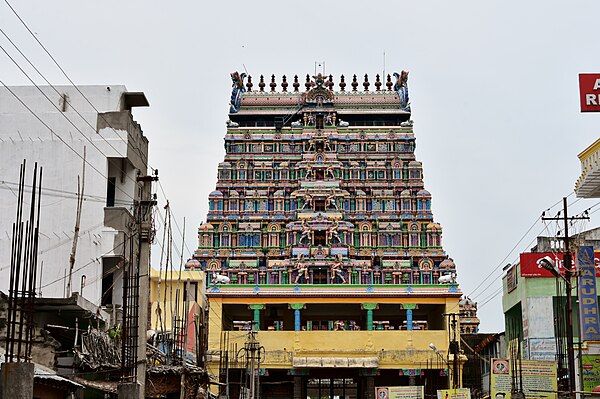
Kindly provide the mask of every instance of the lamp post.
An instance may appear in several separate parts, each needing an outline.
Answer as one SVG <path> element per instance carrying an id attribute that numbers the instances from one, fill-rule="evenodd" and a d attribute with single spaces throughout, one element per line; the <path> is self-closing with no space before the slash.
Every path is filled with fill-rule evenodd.
<path id="1" fill-rule="evenodd" d="M 458 354 L 453 352 L 452 376 L 451 378 L 450 373 L 451 368 L 449 359 L 444 358 L 434 343 L 429 343 L 429 348 L 433 350 L 440 359 L 441 359 L 448 369 L 448 387 L 454 389 L 459 389 L 460 387 L 458 375 Z"/>

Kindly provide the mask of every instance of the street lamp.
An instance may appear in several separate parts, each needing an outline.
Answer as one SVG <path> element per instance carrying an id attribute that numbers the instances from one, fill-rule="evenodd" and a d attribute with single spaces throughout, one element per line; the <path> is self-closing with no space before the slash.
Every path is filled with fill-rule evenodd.
<path id="1" fill-rule="evenodd" d="M 570 252 L 566 252 L 563 257 L 565 273 L 562 275 L 556 266 L 554 260 L 549 256 L 545 256 L 537 261 L 538 266 L 548 271 L 556 278 L 560 277 L 565 282 L 566 300 L 565 313 L 567 324 L 566 332 L 567 336 L 568 377 L 569 387 L 569 392 L 572 393 L 575 389 L 575 363 L 574 356 L 572 307 L 572 302 L 571 293 L 572 289 L 571 280 L 571 256 Z"/>
<path id="2" fill-rule="evenodd" d="M 441 359 L 448 369 L 448 376 L 449 382 L 448 386 L 452 385 L 452 389 L 459 389 L 458 368 L 458 354 L 453 352 L 453 367 L 452 371 L 453 375 L 450 379 L 450 367 L 449 360 L 443 357 L 439 350 L 437 348 L 434 343 L 429 343 L 429 348 L 433 350 L 440 359 Z M 452 384 L 449 383 L 452 382 Z"/>

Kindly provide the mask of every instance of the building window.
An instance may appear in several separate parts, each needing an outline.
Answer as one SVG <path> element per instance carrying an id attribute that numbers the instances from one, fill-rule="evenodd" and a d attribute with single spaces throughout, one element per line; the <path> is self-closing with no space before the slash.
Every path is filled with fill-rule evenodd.
<path id="1" fill-rule="evenodd" d="M 198 290 L 198 283 L 196 282 L 191 282 L 189 283 L 189 287 L 190 289 L 188 294 L 188 283 L 184 284 L 184 300 L 187 299 L 188 301 L 192 301 L 197 302 L 198 296 L 197 298 Z"/>
<path id="2" fill-rule="evenodd" d="M 116 178 L 114 177 L 109 177 L 107 183 L 107 195 L 106 206 L 109 207 L 114 207 L 115 202 L 116 182 Z"/>

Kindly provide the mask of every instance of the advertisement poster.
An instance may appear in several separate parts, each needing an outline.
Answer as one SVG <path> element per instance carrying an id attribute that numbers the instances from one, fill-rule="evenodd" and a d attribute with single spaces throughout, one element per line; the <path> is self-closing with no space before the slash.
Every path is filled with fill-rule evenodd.
<path id="1" fill-rule="evenodd" d="M 581 112 L 600 112 L 600 74 L 594 73 L 583 73 L 579 75 L 580 102 Z"/>
<path id="2" fill-rule="evenodd" d="M 375 399 L 424 399 L 424 386 L 394 386 L 390 387 L 375 387 Z"/>
<path id="3" fill-rule="evenodd" d="M 556 338 L 530 338 L 525 340 L 524 341 L 529 349 L 529 359 L 533 360 L 537 360 L 554 361 L 556 356 Z"/>
<path id="4" fill-rule="evenodd" d="M 589 340 L 600 340 L 600 319 L 598 315 L 598 303 L 595 270 L 593 246 L 581 246 L 577 253 L 577 265 L 579 272 L 578 281 L 578 285 L 580 320 L 581 339 L 586 341 Z"/>
<path id="5" fill-rule="evenodd" d="M 529 399 L 556 399 L 557 381 L 557 368 L 555 362 L 548 361 L 520 360 L 521 369 L 522 383 L 525 396 Z M 496 399 L 510 399 L 511 395 L 512 385 L 511 362 L 507 359 L 492 359 L 491 372 L 491 398 Z"/>
<path id="6" fill-rule="evenodd" d="M 563 253 L 558 252 L 554 253 L 550 252 L 533 252 L 531 253 L 520 253 L 520 273 L 522 277 L 549 277 L 554 278 L 553 274 L 549 271 L 542 268 L 538 261 L 548 255 L 553 260 L 560 273 L 564 275 Z M 594 251 L 594 257 L 595 273 L 597 277 L 600 277 L 600 251 Z M 575 267 L 576 258 L 575 254 L 572 254 L 572 267 Z"/>
<path id="7" fill-rule="evenodd" d="M 600 385 L 600 355 L 582 355 L 582 370 L 583 386 L 583 390 L 589 392 L 593 390 L 596 386 Z"/>
<path id="8" fill-rule="evenodd" d="M 455 389 L 437 390 L 437 399 L 470 399 L 470 389 L 468 388 L 461 388 L 459 389 Z"/>

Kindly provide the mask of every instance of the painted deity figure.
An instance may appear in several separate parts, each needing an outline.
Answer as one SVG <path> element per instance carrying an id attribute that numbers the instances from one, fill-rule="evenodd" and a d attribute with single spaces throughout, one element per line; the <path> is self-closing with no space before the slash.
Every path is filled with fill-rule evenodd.
<path id="1" fill-rule="evenodd" d="M 326 202 L 329 207 L 333 209 L 339 210 L 337 203 L 335 194 L 331 193 L 327 198 Z"/>
<path id="2" fill-rule="evenodd" d="M 298 283 L 301 276 L 305 277 L 304 278 L 305 283 L 308 282 L 309 276 L 308 269 L 308 265 L 305 263 L 303 254 L 298 254 L 298 258 L 296 262 L 295 266 L 297 273 L 294 283 L 296 284 Z"/>
<path id="3" fill-rule="evenodd" d="M 326 121 L 326 125 L 330 126 L 334 125 L 333 123 L 333 119 L 331 114 L 328 114 L 325 119 Z"/>
<path id="4" fill-rule="evenodd" d="M 310 243 L 312 238 L 312 232 L 310 227 L 305 219 L 302 224 L 302 232 L 299 240 L 299 244 L 301 244 L 305 238 L 307 239 L 308 243 Z"/>
<path id="5" fill-rule="evenodd" d="M 333 179 L 335 178 L 332 166 L 328 166 L 326 169 L 325 176 Z"/>
<path id="6" fill-rule="evenodd" d="M 331 281 L 334 282 L 337 275 L 342 281 L 342 283 L 346 283 L 346 281 L 343 274 L 343 263 L 342 256 L 341 254 L 337 254 L 335 259 L 331 265 Z"/>
<path id="7" fill-rule="evenodd" d="M 394 85 L 394 89 L 398 94 L 400 98 L 400 108 L 406 111 L 410 111 L 410 105 L 408 89 L 408 76 L 409 72 L 403 71 L 399 74 L 394 71 L 394 76 L 397 80 Z"/>
<path id="8" fill-rule="evenodd" d="M 338 240 L 336 241 L 340 243 L 341 243 L 341 239 L 338 232 L 339 223 L 336 219 L 329 228 L 327 234 L 330 245 L 334 243 L 334 239 Z"/>
<path id="9" fill-rule="evenodd" d="M 240 74 L 237 71 L 230 74 L 232 81 L 232 90 L 230 102 L 230 113 L 234 113 L 238 112 L 241 105 L 241 101 L 242 95 L 245 91 L 245 89 L 243 81 L 246 76 L 245 72 Z"/>
<path id="10" fill-rule="evenodd" d="M 307 208 L 312 209 L 313 205 L 312 197 L 310 194 L 306 193 L 303 198 L 304 199 L 304 203 L 302 207 L 302 209 L 306 209 Z M 312 169 L 311 170 L 312 172 Z"/>

